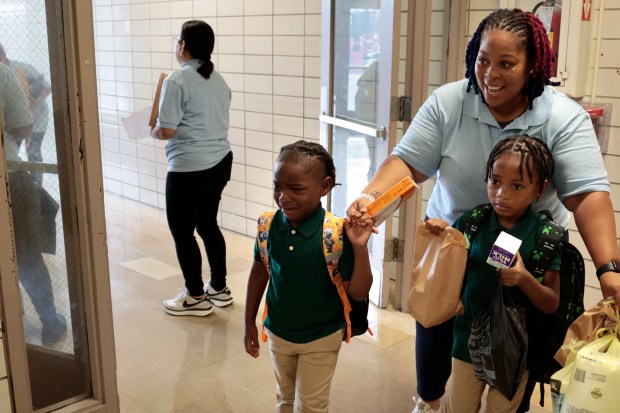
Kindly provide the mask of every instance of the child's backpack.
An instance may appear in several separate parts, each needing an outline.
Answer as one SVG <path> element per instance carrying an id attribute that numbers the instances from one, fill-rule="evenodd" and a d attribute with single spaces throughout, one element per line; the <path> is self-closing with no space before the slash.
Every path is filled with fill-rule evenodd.
<path id="1" fill-rule="evenodd" d="M 542 283 L 542 279 L 556 248 L 560 248 L 561 257 L 560 282 L 560 304 L 555 314 L 547 315 L 537 310 L 536 317 L 529 317 L 528 321 L 537 320 L 535 325 L 527 330 L 533 335 L 530 339 L 530 347 L 534 350 L 529 354 L 532 358 L 529 363 L 530 369 L 527 388 L 522 403 L 517 412 L 527 412 L 529 408 L 529 402 L 535 382 L 539 382 L 541 396 L 540 405 L 544 406 L 544 383 L 549 383 L 551 376 L 562 367 L 553 357 L 562 344 L 567 331 L 572 322 L 584 312 L 584 305 L 583 300 L 585 284 L 585 270 L 583 258 L 578 249 L 571 244 L 562 240 L 566 230 L 552 221 L 548 211 L 540 212 L 549 219 L 536 237 L 536 244 L 531 257 L 526 267 L 538 281 Z M 473 209 L 465 223 L 463 233 L 471 244 L 482 221 L 492 210 L 491 204 L 482 204 Z"/>
<path id="2" fill-rule="evenodd" d="M 338 259 L 342 255 L 344 223 L 344 218 L 337 217 L 326 210 L 323 225 L 323 249 L 327 268 L 331 279 L 336 287 L 343 306 L 346 326 L 343 340 L 349 343 L 351 337 L 363 334 L 368 331 L 371 335 L 373 334 L 368 325 L 369 298 L 367 297 L 362 301 L 356 301 L 349 297 L 345 290 L 344 285 L 338 270 Z M 267 212 L 260 215 L 258 219 L 258 232 L 257 239 L 261 259 L 269 275 L 269 265 L 267 241 L 269 231 L 275 212 Z M 262 340 L 266 341 L 267 337 L 264 330 L 264 321 L 267 316 L 267 303 L 265 302 L 263 317 Z"/>

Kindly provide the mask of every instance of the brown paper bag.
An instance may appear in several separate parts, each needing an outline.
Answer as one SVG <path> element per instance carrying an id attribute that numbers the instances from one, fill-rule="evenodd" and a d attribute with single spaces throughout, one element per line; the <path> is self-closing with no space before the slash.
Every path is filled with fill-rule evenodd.
<path id="1" fill-rule="evenodd" d="M 153 127 L 156 126 L 157 120 L 159 113 L 159 103 L 162 86 L 165 79 L 167 75 L 166 73 L 160 73 L 157 86 L 151 113 L 149 121 L 149 126 Z"/>
<path id="2" fill-rule="evenodd" d="M 409 310 L 411 315 L 426 328 L 431 327 L 442 323 L 463 312 L 463 306 L 460 299 L 467 258 L 466 241 L 465 236 L 456 229 L 449 227 L 439 235 L 432 234 L 422 221 L 417 228 L 414 250 L 414 256 L 412 274 L 412 287 L 408 299 Z"/>
<path id="3" fill-rule="evenodd" d="M 598 338 L 596 335 L 597 331 L 602 328 L 608 328 L 613 329 L 617 323 L 615 302 L 613 298 L 608 298 L 598 302 L 596 306 L 587 310 L 571 324 L 566 334 L 563 344 L 553 357 L 564 367 L 568 356 L 571 354 L 571 349 L 578 349 Z"/>

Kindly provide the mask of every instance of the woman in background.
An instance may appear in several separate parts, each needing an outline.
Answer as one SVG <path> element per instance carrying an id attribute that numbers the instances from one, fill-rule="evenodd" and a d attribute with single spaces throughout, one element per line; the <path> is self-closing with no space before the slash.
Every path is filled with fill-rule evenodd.
<path id="1" fill-rule="evenodd" d="M 164 311 L 172 315 L 207 316 L 213 311 L 212 305 L 223 307 L 234 303 L 231 293 L 226 284 L 226 244 L 217 222 L 217 214 L 222 192 L 230 178 L 233 158 L 228 137 L 231 90 L 221 75 L 215 71 L 211 57 L 216 39 L 212 28 L 204 21 L 192 20 L 184 23 L 179 36 L 174 42 L 176 58 L 181 67 L 166 77 L 162 87 L 157 124 L 151 131 L 152 138 L 168 141 L 165 151 L 168 161 L 168 172 L 166 180 L 166 211 L 169 227 L 174 240 L 177 256 L 185 281 L 185 289 L 176 297 L 163 302 Z M 204 242 L 211 274 L 210 282 L 204 284 L 202 278 L 202 257 L 194 234 L 195 230 Z"/>

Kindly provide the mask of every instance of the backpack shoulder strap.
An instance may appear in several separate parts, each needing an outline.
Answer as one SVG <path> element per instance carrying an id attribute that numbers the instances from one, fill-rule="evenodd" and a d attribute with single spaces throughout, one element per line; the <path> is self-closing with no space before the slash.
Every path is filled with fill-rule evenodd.
<path id="1" fill-rule="evenodd" d="M 268 246 L 267 244 L 269 231 L 275 212 L 263 212 L 259 217 L 257 223 L 257 238 L 258 247 L 261 259 L 266 269 L 268 276 L 270 273 L 268 254 Z M 261 337 L 264 343 L 267 341 L 267 336 L 265 330 L 264 323 L 268 313 L 266 299 L 265 301 L 262 318 L 263 327 L 262 325 Z"/>
<path id="2" fill-rule="evenodd" d="M 270 212 L 265 212 L 260 215 L 257 222 L 257 239 L 261 260 L 266 268 L 268 275 L 269 273 L 269 268 L 268 255 L 267 242 L 269 230 L 275 213 L 274 211 Z"/>
<path id="3" fill-rule="evenodd" d="M 549 266 L 550 262 L 553 257 L 556 250 L 560 245 L 566 230 L 561 226 L 548 219 L 542 226 L 540 232 L 537 236 L 536 244 L 531 257 L 526 266 L 538 282 L 542 282 L 544 273 Z"/>
<path id="4" fill-rule="evenodd" d="M 469 250 L 479 228 L 484 219 L 486 218 L 492 209 L 492 205 L 490 203 L 486 203 L 477 206 L 470 211 L 464 225 L 463 233 L 467 239 L 468 243 L 468 250 Z"/>
<path id="5" fill-rule="evenodd" d="M 342 280 L 338 270 L 338 258 L 342 255 L 343 245 L 344 218 L 336 217 L 330 212 L 326 210 L 323 225 L 322 239 L 323 241 L 323 249 L 329 274 L 332 281 L 337 288 L 338 294 L 343 306 L 346 326 L 345 341 L 349 344 L 351 335 L 351 323 L 350 318 L 351 306 Z"/>

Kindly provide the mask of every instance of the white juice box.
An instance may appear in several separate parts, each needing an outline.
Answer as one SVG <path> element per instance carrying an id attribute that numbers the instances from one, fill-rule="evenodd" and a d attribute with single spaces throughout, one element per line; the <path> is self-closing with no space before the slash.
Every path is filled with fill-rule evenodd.
<path id="1" fill-rule="evenodd" d="M 521 240 L 503 231 L 502 231 L 495 242 L 486 261 L 489 264 L 499 269 L 505 269 L 510 267 L 522 242 Z"/>

